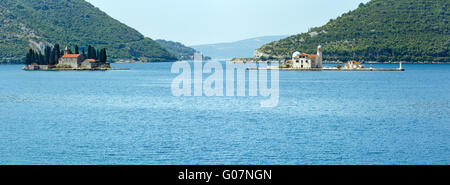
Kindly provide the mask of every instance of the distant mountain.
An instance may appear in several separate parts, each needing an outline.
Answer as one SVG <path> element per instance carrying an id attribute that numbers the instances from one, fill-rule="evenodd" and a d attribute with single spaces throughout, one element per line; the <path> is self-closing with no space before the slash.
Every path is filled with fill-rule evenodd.
<path id="1" fill-rule="evenodd" d="M 109 59 L 140 60 L 145 62 L 160 61 L 173 61 L 177 58 L 151 39 L 145 37 L 137 31 L 114 19 L 84 0 L 0 0 L 0 62 L 7 60 L 18 61 L 22 60 L 28 48 L 40 49 L 44 45 L 49 45 L 58 43 L 64 47 L 66 45 L 73 48 L 76 43 L 81 47 L 85 47 L 89 44 L 96 46 L 98 48 L 107 48 Z"/>
<path id="2" fill-rule="evenodd" d="M 209 56 L 213 58 L 226 59 L 236 58 L 237 57 L 242 58 L 246 58 L 253 57 L 254 51 L 259 47 L 267 43 L 279 40 L 288 36 L 266 36 L 264 37 L 260 37 L 254 38 L 233 42 L 202 45 L 190 46 L 193 48 L 201 52 L 205 55 Z"/>
<path id="3" fill-rule="evenodd" d="M 450 0 L 373 0 L 365 4 L 361 3 L 357 9 L 344 14 L 336 19 L 332 20 L 324 26 L 312 29 L 308 32 L 292 36 L 282 40 L 270 43 L 259 48 L 255 53 L 255 57 L 276 58 L 290 57 L 294 51 L 299 51 L 309 53 L 315 53 L 318 45 L 322 45 L 324 52 L 324 59 L 329 60 L 339 60 L 344 61 L 353 59 L 371 61 L 431 61 L 450 62 L 450 31 L 449 27 L 450 15 Z"/>
<path id="4" fill-rule="evenodd" d="M 192 60 L 196 50 L 190 47 L 188 47 L 181 43 L 172 41 L 168 41 L 159 39 L 160 40 L 155 40 L 155 41 L 170 52 L 174 54 L 178 59 L 179 60 Z M 205 56 L 204 55 L 204 59 L 209 59 L 209 57 Z"/>

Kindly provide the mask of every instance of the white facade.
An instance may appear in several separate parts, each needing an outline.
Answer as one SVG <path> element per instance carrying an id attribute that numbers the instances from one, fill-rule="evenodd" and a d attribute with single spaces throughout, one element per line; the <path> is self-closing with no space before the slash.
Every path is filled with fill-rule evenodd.
<path id="1" fill-rule="evenodd" d="M 306 53 L 295 52 L 292 57 L 291 64 L 290 63 L 291 68 L 302 69 L 320 69 L 323 67 L 322 60 L 323 57 L 322 48 L 321 46 L 318 46 L 317 50 L 317 54 L 315 55 L 306 54 Z"/>
<path id="2" fill-rule="evenodd" d="M 344 64 L 344 69 L 360 69 L 364 68 L 364 64 L 363 66 L 360 62 L 354 61 L 348 61 L 348 62 Z"/>

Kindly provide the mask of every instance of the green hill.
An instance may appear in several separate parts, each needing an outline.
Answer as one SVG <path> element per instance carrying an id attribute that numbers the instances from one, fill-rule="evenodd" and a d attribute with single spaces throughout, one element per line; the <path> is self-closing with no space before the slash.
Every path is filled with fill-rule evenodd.
<path id="1" fill-rule="evenodd" d="M 134 29 L 127 26 L 112 18 L 100 10 L 84 0 L 0 0 L 0 62 L 6 60 L 21 61 L 29 47 L 40 48 L 47 44 L 59 43 L 63 46 L 67 45 L 71 47 L 76 44 L 85 47 L 89 44 L 108 49 L 109 58 L 113 59 L 136 60 L 146 61 L 150 62 L 155 61 L 173 61 L 177 58 L 150 38 L 145 37 Z"/>
<path id="2" fill-rule="evenodd" d="M 160 40 L 155 40 L 155 41 L 170 52 L 174 54 L 178 59 L 179 60 L 192 60 L 196 50 L 190 47 L 188 47 L 181 43 L 172 41 L 168 41 L 159 39 Z M 210 57 L 204 56 L 204 59 L 207 60 L 211 59 Z"/>
<path id="3" fill-rule="evenodd" d="M 449 7 L 450 1 L 446 0 L 373 0 L 365 4 L 360 4 L 359 8 L 344 14 L 321 27 L 313 28 L 308 32 L 292 36 L 282 40 L 270 43 L 259 48 L 255 53 L 255 57 L 270 58 L 282 58 L 289 57 L 294 51 L 298 51 L 310 53 L 315 53 L 318 45 L 322 45 L 324 49 L 324 60 L 339 60 L 344 61 L 352 59 L 367 61 L 378 61 L 382 62 L 391 61 L 408 61 L 412 62 L 421 61 L 429 61 L 450 62 L 450 31 L 449 26 L 450 12 Z"/>

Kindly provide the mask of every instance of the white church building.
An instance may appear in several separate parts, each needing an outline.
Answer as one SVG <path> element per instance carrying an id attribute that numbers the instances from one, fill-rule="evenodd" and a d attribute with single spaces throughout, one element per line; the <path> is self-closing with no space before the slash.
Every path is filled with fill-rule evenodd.
<path id="1" fill-rule="evenodd" d="M 311 55 L 312 54 L 301 53 L 297 51 L 292 55 L 292 60 L 289 60 L 287 65 L 289 68 L 302 69 L 321 69 L 323 66 L 322 62 L 323 58 L 322 47 L 318 46 L 317 50 L 317 54 Z"/>

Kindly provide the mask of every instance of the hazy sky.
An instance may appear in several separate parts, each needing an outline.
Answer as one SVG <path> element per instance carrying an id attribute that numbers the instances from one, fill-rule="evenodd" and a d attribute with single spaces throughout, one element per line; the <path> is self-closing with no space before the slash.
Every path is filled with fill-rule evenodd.
<path id="1" fill-rule="evenodd" d="M 354 9 L 362 2 L 367 2 L 370 0 L 86 0 L 104 11 L 114 18 L 136 29 L 146 36 L 155 39 L 163 39 L 181 42 L 187 45 L 205 44 L 235 41 L 259 36 L 280 35 L 291 35 L 307 31 L 309 28 L 323 25 L 328 22 L 331 18 L 335 18 L 344 13 Z"/>

